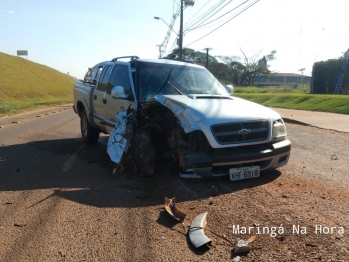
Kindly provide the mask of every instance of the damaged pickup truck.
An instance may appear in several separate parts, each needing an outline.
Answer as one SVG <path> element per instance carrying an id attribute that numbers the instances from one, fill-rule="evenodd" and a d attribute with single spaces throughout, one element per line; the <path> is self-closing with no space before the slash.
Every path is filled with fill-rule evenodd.
<path id="1" fill-rule="evenodd" d="M 76 81 L 74 92 L 74 109 L 80 118 L 81 132 L 83 140 L 88 143 L 98 142 L 100 132 L 110 135 L 107 150 L 119 173 L 127 165 L 133 172 L 151 175 L 169 168 L 177 168 L 181 177 L 188 178 L 198 178 L 230 175 L 230 180 L 236 180 L 260 176 L 261 171 L 274 169 L 285 165 L 290 158 L 291 143 L 287 138 L 286 127 L 280 115 L 269 108 L 235 97 L 231 96 L 232 86 L 224 87 L 210 72 L 203 67 L 190 63 L 161 59 L 140 59 L 136 56 L 114 58 L 110 61 L 102 62 L 89 69 L 84 79 Z"/>

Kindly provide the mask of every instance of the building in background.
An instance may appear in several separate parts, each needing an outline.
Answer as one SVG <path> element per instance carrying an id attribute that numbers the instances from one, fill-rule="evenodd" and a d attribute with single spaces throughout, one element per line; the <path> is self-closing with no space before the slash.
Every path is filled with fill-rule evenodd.
<path id="1" fill-rule="evenodd" d="M 260 75 L 255 77 L 254 81 L 254 85 L 257 86 L 296 86 L 294 87 L 303 86 L 309 86 L 311 83 L 311 77 L 306 75 L 290 73 L 274 73 L 268 76 L 264 76 Z"/>

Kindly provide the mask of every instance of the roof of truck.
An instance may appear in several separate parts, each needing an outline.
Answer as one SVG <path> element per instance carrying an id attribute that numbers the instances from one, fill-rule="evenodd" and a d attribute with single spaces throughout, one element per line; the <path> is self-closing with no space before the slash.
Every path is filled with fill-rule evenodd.
<path id="1" fill-rule="evenodd" d="M 183 65 L 198 67 L 202 67 L 191 62 L 186 61 L 182 61 L 166 59 L 138 59 L 135 61 L 150 63 L 161 63 L 166 64 Z"/>

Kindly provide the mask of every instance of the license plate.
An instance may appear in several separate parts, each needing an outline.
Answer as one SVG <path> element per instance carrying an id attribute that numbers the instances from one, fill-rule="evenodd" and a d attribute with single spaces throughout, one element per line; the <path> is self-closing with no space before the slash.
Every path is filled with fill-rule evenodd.
<path id="1" fill-rule="evenodd" d="M 230 176 L 230 180 L 232 181 L 245 179 L 259 177 L 260 175 L 260 167 L 258 166 L 251 166 L 251 167 L 233 168 L 229 169 Z"/>

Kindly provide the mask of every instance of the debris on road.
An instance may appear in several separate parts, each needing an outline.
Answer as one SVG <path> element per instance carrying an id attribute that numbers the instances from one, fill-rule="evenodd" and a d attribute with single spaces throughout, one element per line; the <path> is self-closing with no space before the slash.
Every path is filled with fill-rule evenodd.
<path id="1" fill-rule="evenodd" d="M 204 229 L 207 223 L 207 212 L 206 212 L 197 216 L 193 221 L 190 226 L 189 231 L 189 238 L 192 244 L 197 248 L 202 246 L 206 244 L 210 244 L 212 242 L 204 233 Z"/>
<path id="2" fill-rule="evenodd" d="M 23 227 L 27 225 L 28 224 L 20 222 L 16 222 L 15 221 L 14 226 L 19 227 Z"/>
<path id="3" fill-rule="evenodd" d="M 115 163 L 112 173 L 113 175 L 118 174 L 122 174 L 122 173 L 124 169 L 124 168 L 121 162 L 120 164 Z"/>
<path id="4" fill-rule="evenodd" d="M 237 243 L 234 250 L 234 254 L 246 253 L 250 251 L 250 247 L 249 242 L 246 241 L 238 238 L 237 241 Z"/>
<path id="5" fill-rule="evenodd" d="M 174 218 L 177 220 L 182 222 L 185 219 L 186 215 L 178 210 L 175 205 L 175 197 L 174 197 L 171 199 L 165 197 L 165 209 L 167 212 L 169 214 Z"/>
<path id="6" fill-rule="evenodd" d="M 338 159 L 337 155 L 333 154 L 331 157 L 331 160 L 338 160 Z"/>
<path id="7" fill-rule="evenodd" d="M 235 262 L 240 262 L 241 257 L 239 256 L 235 256 L 237 257 L 234 257 L 232 261 Z"/>
<path id="8" fill-rule="evenodd" d="M 255 242 L 256 236 L 251 236 L 246 242 L 248 243 L 252 243 L 254 240 Z"/>

